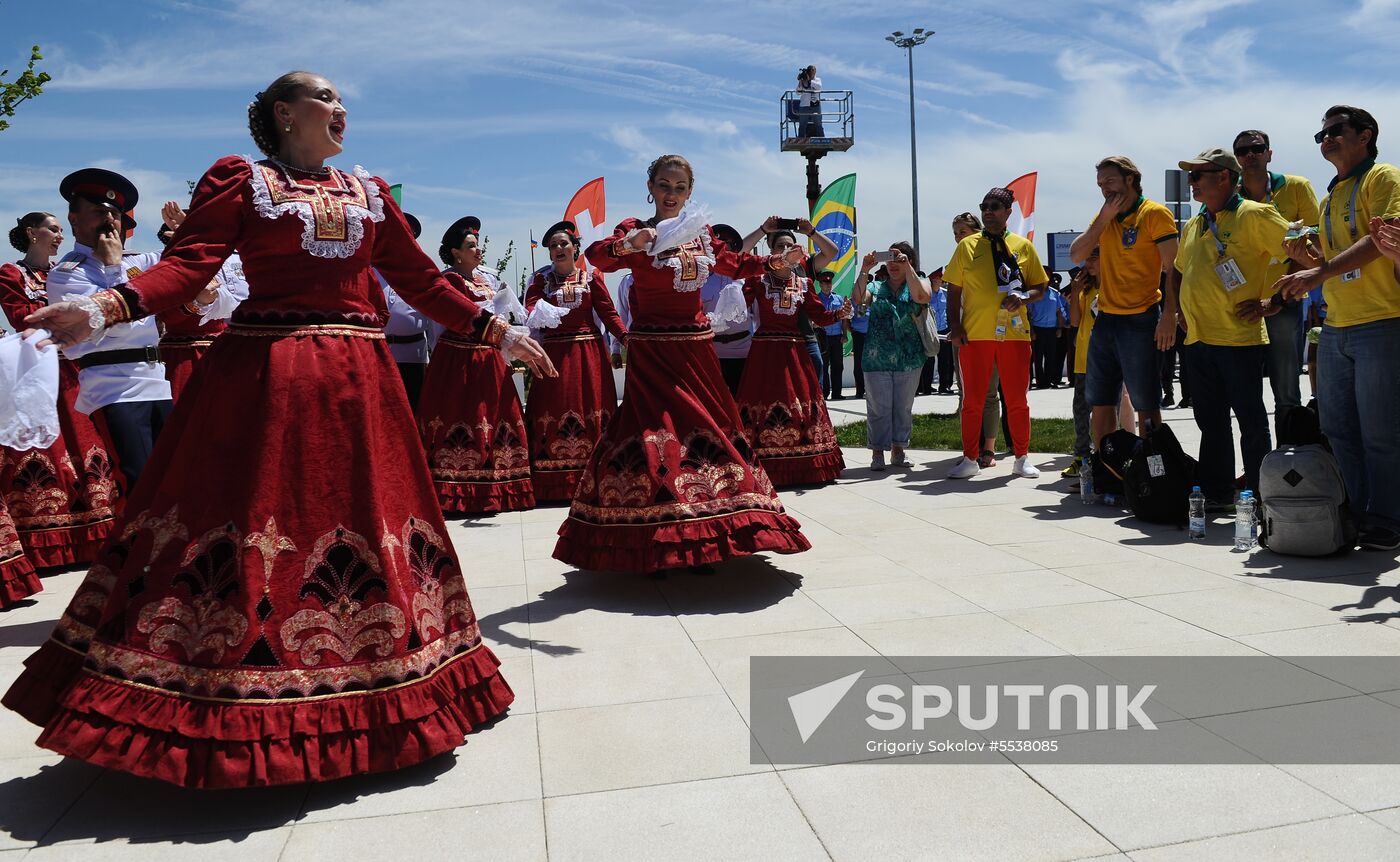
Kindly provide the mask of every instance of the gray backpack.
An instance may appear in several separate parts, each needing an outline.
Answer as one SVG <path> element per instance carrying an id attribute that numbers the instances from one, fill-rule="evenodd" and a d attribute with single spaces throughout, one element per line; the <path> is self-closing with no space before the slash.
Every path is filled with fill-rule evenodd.
<path id="1" fill-rule="evenodd" d="M 1276 553 L 1301 556 L 1323 556 L 1353 548 L 1356 536 L 1349 510 L 1344 482 L 1334 455 L 1322 444 L 1283 445 L 1265 456 L 1260 469 L 1259 494 L 1262 504 L 1261 543 Z"/>

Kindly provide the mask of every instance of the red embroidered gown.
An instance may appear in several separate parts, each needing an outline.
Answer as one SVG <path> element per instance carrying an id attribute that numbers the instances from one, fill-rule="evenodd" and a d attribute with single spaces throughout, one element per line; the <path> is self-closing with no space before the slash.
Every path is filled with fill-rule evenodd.
<path id="1" fill-rule="evenodd" d="M 35 567 L 44 568 L 89 563 L 112 530 L 120 496 L 115 459 L 100 415 L 86 416 L 74 408 L 80 385 L 75 361 L 59 357 L 60 396 L 58 406 L 61 436 L 51 447 L 24 451 L 0 450 L 0 488 L 29 561 Z M 7 264 L 0 266 L 0 306 L 14 331 L 24 330 L 23 318 L 47 305 L 46 274 L 21 265 Z"/>
<path id="2" fill-rule="evenodd" d="M 543 330 L 542 344 L 559 373 L 557 378 L 538 378 L 532 382 L 525 414 L 530 436 L 530 456 L 535 494 L 539 501 L 570 501 L 589 456 L 617 407 L 616 387 L 607 348 L 594 316 L 620 341 L 627 333 L 599 271 L 578 269 L 570 276 L 560 277 L 550 265 L 536 272 L 526 292 L 525 308 L 532 312 L 540 299 L 568 311 L 557 328 Z"/>
<path id="3" fill-rule="evenodd" d="M 503 712 L 514 698 L 482 637 L 441 516 L 401 382 L 381 331 L 387 308 L 370 266 L 377 267 L 416 308 L 456 328 L 498 342 L 506 326 L 450 288 L 418 246 L 384 182 L 362 171 L 310 174 L 227 156 L 201 178 L 189 212 L 159 264 L 118 291 L 135 317 L 190 302 L 234 249 L 240 250 L 251 290 L 225 334 L 216 339 L 176 406 L 152 454 L 148 475 L 128 501 L 112 543 L 105 546 L 47 643 L 31 657 L 3 703 L 44 727 L 39 745 L 97 764 L 190 787 L 234 787 L 316 781 L 410 766 L 461 744 L 469 729 Z"/>
<path id="4" fill-rule="evenodd" d="M 845 466 L 827 410 L 822 389 L 798 329 L 797 312 L 800 305 L 815 326 L 827 325 L 835 321 L 835 313 L 826 309 L 806 278 L 795 275 L 785 283 L 769 275 L 744 281 L 745 301 L 757 305 L 759 320 L 736 399 L 744 426 L 763 466 L 776 486 L 821 483 L 837 478 Z"/>
<path id="5" fill-rule="evenodd" d="M 24 599 L 42 590 L 42 585 L 32 565 L 26 556 L 13 520 L 3 499 L 0 499 L 0 610 L 7 610 Z"/>
<path id="6" fill-rule="evenodd" d="M 767 258 L 731 252 L 710 234 L 654 258 L 628 248 L 625 238 L 646 224 L 632 218 L 620 223 L 612 236 L 588 247 L 587 259 L 603 272 L 629 269 L 634 279 L 630 294 L 632 323 L 628 336 L 628 375 L 622 402 L 585 467 L 553 556 L 582 569 L 640 572 L 717 562 L 758 552 L 797 553 L 811 548 L 798 523 L 786 514 L 745 436 L 731 395 L 722 377 L 698 291 L 712 270 L 735 277 L 755 277 L 767 270 Z"/>
<path id="7" fill-rule="evenodd" d="M 418 427 L 442 510 L 455 513 L 479 513 L 531 509 L 536 503 L 531 481 L 527 437 L 522 408 L 509 366 L 498 348 L 483 343 L 473 332 L 450 329 L 440 336 L 426 370 L 417 410 Z M 488 302 L 496 295 L 493 285 L 480 273 L 473 273 L 471 285 L 457 270 L 449 269 L 443 274 L 452 287 L 475 302 Z"/>

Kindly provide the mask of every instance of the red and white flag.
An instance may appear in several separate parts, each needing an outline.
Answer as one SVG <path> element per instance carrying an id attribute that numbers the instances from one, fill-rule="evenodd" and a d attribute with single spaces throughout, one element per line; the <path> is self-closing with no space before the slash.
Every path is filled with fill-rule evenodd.
<path id="1" fill-rule="evenodd" d="M 1034 215 L 1037 172 L 1030 172 L 1012 181 L 1007 187 L 1013 192 L 1015 199 L 1007 225 L 1008 231 L 1034 241 Z"/>
<path id="2" fill-rule="evenodd" d="M 604 177 L 598 177 L 584 184 L 575 194 L 567 206 L 563 218 L 574 223 L 579 230 L 582 248 L 586 248 L 594 241 L 604 238 L 607 234 Z M 579 264 L 586 269 L 587 265 L 585 258 L 580 258 Z"/>

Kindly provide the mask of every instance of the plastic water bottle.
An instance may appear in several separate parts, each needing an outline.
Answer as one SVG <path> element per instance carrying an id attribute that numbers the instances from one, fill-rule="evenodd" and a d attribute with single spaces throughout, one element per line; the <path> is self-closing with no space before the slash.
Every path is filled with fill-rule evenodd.
<path id="1" fill-rule="evenodd" d="M 1011 320 L 1011 314 L 1005 307 L 999 307 L 998 310 L 995 332 L 995 340 L 999 342 L 1005 341 Z"/>
<path id="2" fill-rule="evenodd" d="M 1188 538 L 1192 540 L 1201 540 L 1205 538 L 1206 515 L 1205 510 L 1206 502 L 1205 497 L 1199 486 L 1193 486 L 1189 499 Z"/>
<path id="3" fill-rule="evenodd" d="M 1101 499 L 1103 504 L 1112 507 L 1121 508 L 1120 499 L 1119 495 L 1109 493 L 1103 495 Z"/>
<path id="4" fill-rule="evenodd" d="M 1086 504 L 1094 503 L 1096 497 L 1093 480 L 1093 472 L 1092 461 L 1090 455 L 1085 455 L 1081 460 L 1079 471 L 1081 503 Z"/>
<path id="5" fill-rule="evenodd" d="M 1235 550 L 1240 551 L 1250 551 L 1256 546 L 1257 528 L 1255 521 L 1255 500 L 1251 491 L 1246 490 L 1241 493 L 1236 505 L 1235 538 Z"/>

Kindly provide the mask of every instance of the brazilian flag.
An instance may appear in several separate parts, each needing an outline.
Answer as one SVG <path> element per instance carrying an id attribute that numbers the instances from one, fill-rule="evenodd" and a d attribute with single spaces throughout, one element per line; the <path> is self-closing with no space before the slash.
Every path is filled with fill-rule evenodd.
<path id="1" fill-rule="evenodd" d="M 835 273 L 832 289 L 834 293 L 844 296 L 850 296 L 856 279 L 859 261 L 857 256 L 855 200 L 856 174 L 852 173 L 835 180 L 827 186 L 820 196 L 812 213 L 811 220 L 816 229 L 834 243 L 837 249 L 837 256 L 827 267 Z M 845 350 L 849 353 L 853 339 L 847 341 Z"/>

